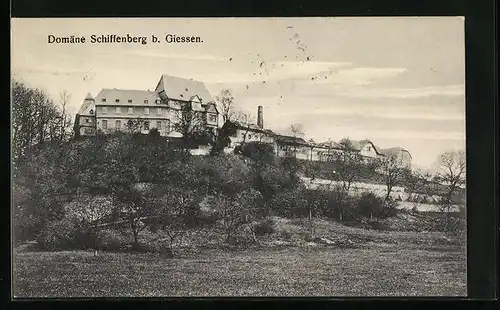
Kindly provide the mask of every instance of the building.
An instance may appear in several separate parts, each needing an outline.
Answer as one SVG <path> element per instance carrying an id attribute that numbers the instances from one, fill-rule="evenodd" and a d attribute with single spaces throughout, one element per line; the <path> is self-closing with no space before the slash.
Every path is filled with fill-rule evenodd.
<path id="1" fill-rule="evenodd" d="M 411 154 L 405 149 L 401 147 L 392 147 L 394 148 L 382 149 L 380 151 L 383 155 L 384 156 L 392 156 L 395 160 L 397 165 L 403 167 L 407 168 L 411 168 L 412 158 Z"/>
<path id="2" fill-rule="evenodd" d="M 183 121 L 183 112 L 187 106 L 193 113 L 189 114 L 192 119 L 192 125 L 196 125 L 205 130 L 209 130 L 216 134 L 221 125 L 221 117 L 216 104 L 203 83 L 197 81 L 164 75 L 162 75 L 154 91 L 146 90 L 102 89 L 93 100 L 89 93 L 75 119 L 75 133 L 86 133 L 86 135 L 92 135 L 98 132 L 106 134 L 122 131 L 148 133 L 151 129 L 156 128 L 161 136 L 182 137 L 182 133 L 176 125 Z M 86 123 L 87 119 L 95 125 L 92 133 Z M 93 114 L 88 113 L 92 110 Z"/>
<path id="3" fill-rule="evenodd" d="M 81 136 L 96 135 L 96 128 L 95 105 L 95 101 L 89 92 L 86 97 L 75 118 L 74 127 L 74 131 L 76 136 Z"/>
<path id="4" fill-rule="evenodd" d="M 244 123 L 236 121 L 227 120 L 221 129 L 228 135 L 229 140 L 227 145 L 224 151 L 227 153 L 232 153 L 236 147 L 240 146 L 245 143 L 254 142 L 268 143 L 269 144 L 274 145 L 275 141 L 275 133 L 270 130 L 264 128 L 263 119 L 263 109 L 261 105 L 258 108 L 257 120 L 257 124 Z"/>
<path id="5" fill-rule="evenodd" d="M 317 143 L 313 144 L 311 151 L 310 157 L 312 161 L 328 161 L 333 160 L 335 155 L 343 151 L 343 149 L 341 145 L 333 141 L 326 141 L 328 142 Z"/>
<path id="6" fill-rule="evenodd" d="M 275 153 L 277 157 L 294 157 L 298 159 L 309 160 L 311 159 L 311 144 L 299 137 L 275 134 L 275 142 L 276 146 L 275 148 L 276 152 Z"/>

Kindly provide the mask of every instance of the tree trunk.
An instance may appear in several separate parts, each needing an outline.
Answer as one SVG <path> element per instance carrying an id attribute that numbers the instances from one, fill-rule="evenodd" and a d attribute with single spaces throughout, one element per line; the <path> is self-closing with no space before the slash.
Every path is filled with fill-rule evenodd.
<path id="1" fill-rule="evenodd" d="M 388 186 L 387 189 L 387 193 L 385 199 L 386 201 L 389 200 L 391 191 L 392 191 L 392 186 Z"/>

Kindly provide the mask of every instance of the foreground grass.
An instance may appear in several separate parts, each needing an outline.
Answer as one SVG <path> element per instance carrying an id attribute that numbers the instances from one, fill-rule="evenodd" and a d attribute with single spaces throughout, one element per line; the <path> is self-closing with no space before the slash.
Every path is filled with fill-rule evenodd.
<path id="1" fill-rule="evenodd" d="M 455 245 L 440 245 L 439 247 L 427 245 L 378 243 L 356 248 L 336 248 L 321 246 L 251 249 L 235 252 L 208 250 L 186 257 L 168 259 L 152 254 L 101 253 L 94 257 L 90 252 L 34 252 L 14 253 L 14 296 L 19 297 L 95 297 L 152 296 L 158 297 L 171 296 L 466 296 L 466 256 L 463 248 Z"/>

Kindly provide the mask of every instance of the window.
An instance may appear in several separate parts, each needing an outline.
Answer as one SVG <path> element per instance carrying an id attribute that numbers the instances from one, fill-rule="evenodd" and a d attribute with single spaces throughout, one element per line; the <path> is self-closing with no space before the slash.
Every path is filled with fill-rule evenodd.
<path id="1" fill-rule="evenodd" d="M 101 110 L 102 114 L 107 114 L 107 107 L 103 106 L 105 107 L 101 107 Z"/>
<path id="2" fill-rule="evenodd" d="M 94 114 L 94 110 L 92 109 L 89 111 L 92 116 Z"/>
<path id="3" fill-rule="evenodd" d="M 245 133 L 242 133 L 242 138 L 245 138 Z"/>
<path id="4" fill-rule="evenodd" d="M 249 133 L 248 138 L 249 139 L 253 138 L 252 137 Z"/>
<path id="5" fill-rule="evenodd" d="M 157 127 L 155 127 L 159 130 L 161 130 L 161 121 L 157 121 Z"/>
<path id="6" fill-rule="evenodd" d="M 158 104 L 161 103 L 160 99 L 156 99 L 155 102 L 156 103 Z"/>
<path id="7" fill-rule="evenodd" d="M 120 102 L 120 99 L 115 99 L 116 104 L 117 103 Z"/>
<path id="8" fill-rule="evenodd" d="M 217 119 L 216 115 L 210 114 L 209 115 L 209 122 L 214 123 L 218 122 L 217 121 Z"/>
<path id="9" fill-rule="evenodd" d="M 149 108 L 147 107 L 144 108 L 144 113 L 147 115 L 151 114 L 150 113 Z"/>
<path id="10" fill-rule="evenodd" d="M 121 112 L 121 107 L 116 107 L 116 114 L 120 114 Z"/>
<path id="11" fill-rule="evenodd" d="M 90 119 L 88 118 L 86 118 L 85 121 L 86 123 L 90 123 Z"/>
<path id="12" fill-rule="evenodd" d="M 102 127 L 103 129 L 107 129 L 107 120 L 102 120 Z"/>
<path id="13" fill-rule="evenodd" d="M 102 102 L 106 102 L 106 98 L 102 98 L 101 100 Z"/>
<path id="14" fill-rule="evenodd" d="M 128 114 L 133 114 L 134 113 L 133 108 L 134 107 L 129 107 L 128 110 Z"/>
<path id="15" fill-rule="evenodd" d="M 162 113 L 162 108 L 157 108 L 157 115 L 159 115 L 159 117 Z"/>
<path id="16" fill-rule="evenodd" d="M 368 146 L 367 149 L 367 151 L 371 151 L 371 146 Z"/>
<path id="17" fill-rule="evenodd" d="M 145 121 L 144 124 L 144 130 L 149 130 L 149 121 Z"/>
<path id="18" fill-rule="evenodd" d="M 148 102 L 148 100 L 144 100 L 144 103 L 147 104 Z"/>
<path id="19" fill-rule="evenodd" d="M 120 120 L 116 120 L 115 125 L 115 126 L 118 131 L 121 127 L 121 121 Z"/>
<path id="20" fill-rule="evenodd" d="M 87 134 L 92 134 L 93 132 L 92 128 L 84 128 L 84 133 Z"/>
<path id="21" fill-rule="evenodd" d="M 132 103 L 132 99 L 128 99 L 128 103 Z"/>

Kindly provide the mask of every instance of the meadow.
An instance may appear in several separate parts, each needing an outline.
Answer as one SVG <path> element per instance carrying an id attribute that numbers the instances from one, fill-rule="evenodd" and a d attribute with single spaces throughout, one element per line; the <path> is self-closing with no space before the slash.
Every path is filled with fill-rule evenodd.
<path id="1" fill-rule="evenodd" d="M 167 258 L 155 253 L 123 253 L 99 252 L 96 257 L 91 251 L 74 251 L 40 252 L 21 247 L 14 250 L 14 297 L 115 297 L 232 296 L 466 296 L 466 255 L 464 243 L 453 239 L 440 232 L 394 231 L 371 230 L 347 226 L 327 220 L 316 220 L 316 234 L 329 239 L 331 244 L 302 240 L 303 229 L 298 220 L 276 219 L 277 229 L 273 235 L 260 238 L 258 245 L 244 248 L 229 248 L 203 241 L 209 234 L 201 232 L 176 250 L 175 258 Z M 288 238 L 282 238 L 284 230 L 288 233 Z M 199 245 L 192 245 L 196 237 Z"/>

